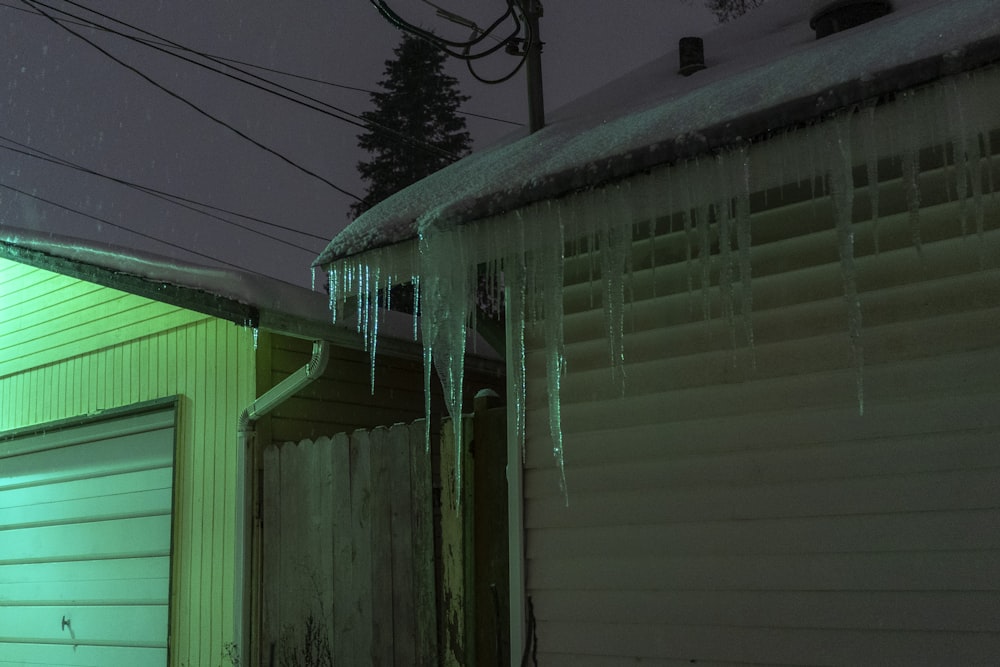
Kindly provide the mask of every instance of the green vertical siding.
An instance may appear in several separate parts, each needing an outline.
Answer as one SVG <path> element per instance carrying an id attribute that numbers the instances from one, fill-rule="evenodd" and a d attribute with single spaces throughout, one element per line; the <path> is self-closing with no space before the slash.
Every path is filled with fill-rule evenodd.
<path id="1" fill-rule="evenodd" d="M 255 360 L 251 333 L 230 323 L 107 288 L 97 287 L 68 277 L 0 260 L 0 431 L 176 395 L 180 395 L 176 468 L 171 606 L 172 665 L 222 665 L 224 645 L 233 638 L 233 577 L 236 488 L 236 420 L 240 410 L 254 398 Z"/>

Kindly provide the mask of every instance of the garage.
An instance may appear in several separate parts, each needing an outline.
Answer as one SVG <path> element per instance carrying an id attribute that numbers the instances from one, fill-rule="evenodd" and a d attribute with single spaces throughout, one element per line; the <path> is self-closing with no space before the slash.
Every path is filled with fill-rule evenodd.
<path id="1" fill-rule="evenodd" d="M 91 417 L 47 424 L 0 434 L 0 665 L 165 665 L 167 661 L 176 399 L 169 399 L 107 412 Z"/>

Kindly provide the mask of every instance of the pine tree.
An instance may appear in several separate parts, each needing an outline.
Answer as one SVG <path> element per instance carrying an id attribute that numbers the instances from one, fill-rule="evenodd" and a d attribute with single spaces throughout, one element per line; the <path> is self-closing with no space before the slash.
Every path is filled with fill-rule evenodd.
<path id="1" fill-rule="evenodd" d="M 745 13 L 750 10 L 760 6 L 766 0 L 705 0 L 706 7 L 715 14 L 720 23 L 727 22 Z"/>
<path id="2" fill-rule="evenodd" d="M 459 91 L 457 80 L 443 71 L 446 54 L 428 42 L 404 32 L 401 43 L 393 50 L 395 58 L 385 61 L 384 79 L 378 83 L 383 92 L 373 92 L 370 97 L 376 109 L 361 114 L 369 130 L 359 136 L 359 146 L 372 156 L 368 161 L 360 161 L 356 167 L 367 185 L 365 200 L 351 205 L 352 217 L 356 217 L 379 202 L 409 185 L 431 174 L 469 152 L 472 137 L 466 130 L 465 118 L 458 114 L 459 107 L 470 98 Z"/>

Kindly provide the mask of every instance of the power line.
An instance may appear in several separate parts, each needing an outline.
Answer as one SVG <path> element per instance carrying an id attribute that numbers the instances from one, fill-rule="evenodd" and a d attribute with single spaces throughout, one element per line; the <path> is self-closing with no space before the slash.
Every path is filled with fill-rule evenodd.
<path id="1" fill-rule="evenodd" d="M 307 252 L 317 252 L 312 249 L 250 227 L 198 208 L 198 206 L 241 217 L 284 230 L 304 235 L 326 242 L 326 238 L 317 235 L 208 204 L 105 174 L 34 148 L 0 135 L 0 140 L 9 142 L 27 149 L 23 150 L 1 145 L 0 149 L 51 163 L 104 179 L 139 191 L 180 207 L 240 229 Z"/>
<path id="2" fill-rule="evenodd" d="M 118 64 L 134 73 L 158 89 L 184 104 L 201 115 L 226 128 L 238 136 L 276 157 L 302 172 L 327 185 L 337 191 L 359 202 L 363 201 L 362 198 L 335 184 L 326 178 L 257 140 L 219 118 L 210 113 L 181 95 L 167 88 L 135 67 L 125 62 L 71 28 L 64 25 L 57 19 L 39 8 L 34 0 L 20 0 L 25 4 L 35 9 L 53 23 L 76 37 Z"/>
<path id="3" fill-rule="evenodd" d="M 414 138 L 387 126 L 372 122 L 364 117 L 230 64 L 226 64 L 207 54 L 189 48 L 101 12 L 87 8 L 71 0 L 63 0 L 68 4 L 75 6 L 130 29 L 152 37 L 157 41 L 142 39 L 90 21 L 92 27 L 144 45 L 158 51 L 252 87 L 366 130 L 380 132 L 394 137 L 399 141 L 419 149 L 438 154 L 453 160 L 459 157 L 433 144 Z M 234 75 L 225 71 L 179 54 L 160 46 L 157 42 L 163 43 L 174 49 L 186 51 L 211 61 L 279 89 L 273 90 Z M 88 19 L 64 10 L 53 7 L 39 0 L 31 0 L 32 2 L 64 15 L 86 22 Z M 280 91 L 284 91 L 302 98 L 298 99 Z"/>
<path id="4" fill-rule="evenodd" d="M 256 69 L 262 71 L 307 82 L 350 91 L 368 94 L 377 94 L 381 92 L 369 88 L 341 83 L 280 69 L 269 67 L 248 61 L 211 53 L 196 50 L 178 43 L 139 38 L 132 35 L 131 39 L 147 45 L 151 43 L 181 50 L 192 54 L 201 56 L 220 63 L 230 63 Z M 464 110 L 456 110 L 459 114 L 519 127 L 524 127 L 523 123 L 495 116 Z M 91 21 L 78 21 L 70 19 L 59 19 L 65 23 L 98 30 L 121 36 L 120 34 L 96 23 Z M 37 11 L 0 2 L 0 7 L 27 13 L 45 18 Z"/>

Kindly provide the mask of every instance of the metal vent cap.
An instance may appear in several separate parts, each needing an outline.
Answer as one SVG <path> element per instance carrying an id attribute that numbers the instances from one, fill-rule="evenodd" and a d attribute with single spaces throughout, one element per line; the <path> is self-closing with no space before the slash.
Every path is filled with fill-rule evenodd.
<path id="1" fill-rule="evenodd" d="M 886 15 L 892 12 L 892 3 L 888 0 L 816 0 L 813 4 L 810 26 L 816 33 L 816 38 L 820 39 L 832 34 L 858 26 Z"/>

